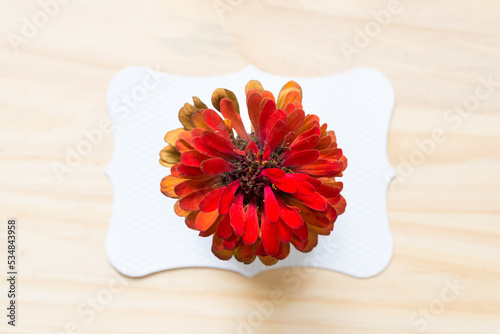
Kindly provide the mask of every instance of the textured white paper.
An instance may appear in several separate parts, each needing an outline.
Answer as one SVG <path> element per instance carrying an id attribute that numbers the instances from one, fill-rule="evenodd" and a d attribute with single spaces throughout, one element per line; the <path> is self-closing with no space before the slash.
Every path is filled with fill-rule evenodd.
<path id="1" fill-rule="evenodd" d="M 110 83 L 107 94 L 107 102 L 113 124 L 114 138 L 114 155 L 106 171 L 113 185 L 114 200 L 111 220 L 106 242 L 107 254 L 113 266 L 123 274 L 136 277 L 167 269 L 187 267 L 206 267 L 227 269 L 249 277 L 266 270 L 294 266 L 310 266 L 333 270 L 357 277 L 368 277 L 378 274 L 387 266 L 392 256 L 393 246 L 386 210 L 386 189 L 395 173 L 388 161 L 386 147 L 389 125 L 394 103 L 394 92 L 388 80 L 377 70 L 362 68 L 332 76 L 306 78 L 286 77 L 269 74 L 250 66 L 236 73 L 210 77 L 185 77 L 156 72 L 142 67 L 129 67 L 117 73 Z M 288 258 L 271 267 L 263 266 L 258 259 L 248 266 L 234 260 L 220 261 L 211 252 L 211 238 L 198 237 L 198 232 L 185 227 L 184 219 L 176 216 L 173 210 L 175 200 L 165 197 L 160 191 L 160 181 L 170 170 L 159 164 L 159 152 L 166 144 L 163 139 L 167 131 L 181 127 L 177 117 L 178 111 L 185 102 L 190 102 L 193 95 L 199 96 L 208 106 L 214 89 L 221 87 L 230 89 L 237 95 L 248 130 L 250 125 L 246 111 L 244 86 L 251 79 L 259 80 L 265 88 L 276 94 L 289 79 L 299 82 L 304 92 L 303 105 L 306 113 L 314 113 L 336 133 L 339 146 L 348 159 L 348 167 L 340 181 L 344 182 L 343 194 L 347 202 L 347 211 L 337 219 L 334 230 L 330 236 L 319 236 L 319 244 L 311 253 L 303 254 L 293 248 Z"/>

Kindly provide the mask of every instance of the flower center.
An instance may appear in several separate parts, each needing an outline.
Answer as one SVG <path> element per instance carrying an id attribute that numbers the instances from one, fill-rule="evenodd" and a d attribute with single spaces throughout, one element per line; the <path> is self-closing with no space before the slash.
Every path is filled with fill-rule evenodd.
<path id="1" fill-rule="evenodd" d="M 261 174 L 263 169 L 270 168 L 281 168 L 282 158 L 280 158 L 278 153 L 274 152 L 265 160 L 263 158 L 263 149 L 261 149 L 257 155 L 251 152 L 248 155 L 240 157 L 239 161 L 232 162 L 237 168 L 233 171 L 224 173 L 222 177 L 222 181 L 225 185 L 239 179 L 241 183 L 239 189 L 245 196 L 245 203 L 248 203 L 251 199 L 255 199 L 258 201 L 262 201 L 264 197 L 264 187 L 267 185 L 271 185 L 271 183 L 266 177 Z M 241 147 L 242 145 L 237 145 Z"/>

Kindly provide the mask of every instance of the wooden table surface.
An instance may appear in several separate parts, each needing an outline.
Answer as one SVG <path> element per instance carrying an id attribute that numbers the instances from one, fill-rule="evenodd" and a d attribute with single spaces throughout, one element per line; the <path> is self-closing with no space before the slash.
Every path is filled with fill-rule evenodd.
<path id="1" fill-rule="evenodd" d="M 500 333 L 500 2 L 495 0 L 305 1 L 252 0 L 118 1 L 77 0 L 1 1 L 0 6 L 0 88 L 1 272 L 6 272 L 7 218 L 18 218 L 18 246 L 17 327 L 6 326 L 7 283 L 0 279 L 1 333 L 345 333 Z M 330 75 L 359 67 L 373 67 L 384 73 L 394 85 L 397 101 L 390 128 L 388 155 L 399 174 L 388 191 L 388 212 L 394 243 L 394 256 L 388 268 L 375 278 L 359 279 L 323 270 L 308 270 L 294 287 L 283 284 L 283 270 L 269 271 L 251 279 L 220 270 L 186 269 L 162 272 L 137 279 L 126 278 L 114 271 L 105 254 L 105 242 L 112 206 L 112 188 L 103 170 L 111 160 L 113 149 L 112 133 L 104 133 L 104 138 L 81 162 L 58 178 L 53 163 L 64 163 L 68 149 L 75 148 L 84 138 L 83 132 L 98 128 L 101 121 L 109 118 L 105 102 L 107 85 L 116 72 L 128 66 L 141 65 L 180 75 L 214 75 L 235 72 L 250 63 L 268 72 L 294 76 Z M 281 300 L 269 304 L 275 289 L 283 293 Z"/>

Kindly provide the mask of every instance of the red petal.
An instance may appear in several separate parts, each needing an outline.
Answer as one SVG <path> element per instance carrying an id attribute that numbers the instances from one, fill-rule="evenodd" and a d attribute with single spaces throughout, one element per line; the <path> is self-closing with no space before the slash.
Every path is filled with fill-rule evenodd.
<path id="1" fill-rule="evenodd" d="M 346 169 L 347 165 L 347 158 L 344 156 L 342 156 L 339 160 L 342 164 L 342 170 L 340 171 L 344 171 Z"/>
<path id="2" fill-rule="evenodd" d="M 201 153 L 196 150 L 190 150 L 183 153 L 182 153 L 181 157 L 181 161 L 183 165 L 194 167 L 200 167 L 201 163 L 205 160 L 210 158 L 207 156 Z"/>
<path id="3" fill-rule="evenodd" d="M 210 178 L 194 179 L 190 179 L 178 184 L 179 185 L 175 186 L 174 191 L 178 196 L 182 197 L 187 196 L 187 195 L 200 189 L 212 187 L 211 186 L 217 182 L 217 179 L 212 177 L 208 177 Z"/>
<path id="4" fill-rule="evenodd" d="M 305 173 L 314 176 L 318 177 L 323 176 L 327 177 L 328 176 L 334 176 L 339 173 L 340 173 L 343 167 L 342 163 L 336 160 L 319 159 L 315 161 L 315 162 L 298 166 L 295 166 L 291 169 L 295 172 L 300 173 Z"/>
<path id="5" fill-rule="evenodd" d="M 295 229 L 305 224 L 302 218 L 298 212 L 292 208 L 288 207 L 284 202 L 283 200 L 279 199 L 278 198 L 279 208 L 279 213 L 280 217 L 283 221 L 284 222 L 293 229 Z"/>
<path id="6" fill-rule="evenodd" d="M 192 229 L 196 229 L 195 224 L 196 218 L 200 211 L 193 211 L 192 213 L 191 211 L 185 219 L 185 222 L 186 226 Z"/>
<path id="7" fill-rule="evenodd" d="M 315 188 L 319 187 L 323 181 L 315 179 L 306 174 L 302 173 L 293 173 L 293 176 L 301 180 L 305 181 L 309 183 Z"/>
<path id="8" fill-rule="evenodd" d="M 232 226 L 236 235 L 239 236 L 243 235 L 245 227 L 245 214 L 243 205 L 244 195 L 242 192 L 236 198 L 230 209 L 229 213 L 231 226 Z"/>
<path id="9" fill-rule="evenodd" d="M 303 224 L 303 225 L 296 229 L 292 230 L 293 234 L 297 236 L 302 241 L 307 239 L 309 234 L 309 232 L 306 224 Z"/>
<path id="10" fill-rule="evenodd" d="M 228 129 L 224 121 L 219 115 L 218 113 L 211 109 L 208 109 L 204 110 L 203 115 L 204 120 L 208 127 L 212 129 L 215 133 L 223 137 L 228 140 L 230 140 Z"/>
<path id="11" fill-rule="evenodd" d="M 259 150 L 255 142 L 254 141 L 250 141 L 246 147 L 245 151 L 248 156 L 251 153 L 249 152 L 253 152 L 254 155 L 257 155 L 259 152 Z"/>
<path id="12" fill-rule="evenodd" d="M 222 239 L 227 239 L 233 233 L 233 229 L 230 223 L 230 219 L 229 215 L 225 215 L 219 223 L 218 226 L 216 233 L 217 236 Z"/>
<path id="13" fill-rule="evenodd" d="M 202 136 L 201 135 L 202 133 L 208 129 L 200 128 L 194 128 L 194 129 L 190 131 L 191 135 L 191 141 L 196 137 Z"/>
<path id="14" fill-rule="evenodd" d="M 317 150 L 321 150 L 326 149 L 329 147 L 332 142 L 332 138 L 329 136 L 325 136 L 321 138 L 316 147 Z"/>
<path id="15" fill-rule="evenodd" d="M 316 192 L 311 195 L 307 196 L 297 193 L 293 195 L 293 196 L 306 205 L 311 208 L 318 211 L 322 211 L 326 209 L 327 207 L 327 200 L 318 193 Z"/>
<path id="16" fill-rule="evenodd" d="M 279 248 L 279 244 L 280 244 L 276 230 L 273 224 L 271 224 L 267 218 L 265 213 L 263 211 L 261 214 L 261 222 L 262 240 L 264 249 L 267 254 L 273 256 L 277 255 Z"/>
<path id="17" fill-rule="evenodd" d="M 206 144 L 201 137 L 197 136 L 199 137 L 194 137 L 192 140 L 193 147 L 201 153 L 208 156 L 213 157 L 220 157 L 227 160 L 234 160 L 237 155 L 234 152 L 231 154 L 221 152 L 214 148 Z"/>
<path id="18" fill-rule="evenodd" d="M 293 233 L 291 228 L 287 225 L 280 219 L 276 225 L 275 223 L 276 230 L 279 237 L 283 243 L 287 243 L 291 240 Z"/>
<path id="19" fill-rule="evenodd" d="M 248 114 L 256 135 L 259 139 L 259 120 L 261 111 L 260 106 L 262 99 L 262 98 L 261 94 L 255 92 L 248 95 L 247 100 Z"/>
<path id="20" fill-rule="evenodd" d="M 170 171 L 171 175 L 178 178 L 182 178 L 178 171 L 177 170 L 178 166 L 182 163 L 176 163 L 178 164 L 174 164 L 171 168 Z"/>
<path id="21" fill-rule="evenodd" d="M 273 100 L 267 100 L 262 108 L 259 120 L 260 138 L 260 142 L 265 142 L 266 136 L 267 135 L 266 131 L 268 122 L 272 114 L 276 111 L 276 106 Z"/>
<path id="22" fill-rule="evenodd" d="M 291 242 L 297 250 L 301 251 L 302 252 L 306 247 L 308 243 L 308 239 L 304 240 L 300 240 L 297 236 L 294 235 L 292 238 Z"/>
<path id="23" fill-rule="evenodd" d="M 273 191 L 270 186 L 265 186 L 264 191 L 264 198 L 265 212 L 267 217 L 271 223 L 275 223 L 278 221 L 279 217 L 279 208 L 278 203 Z"/>
<path id="24" fill-rule="evenodd" d="M 319 156 L 319 151 L 318 151 L 314 149 L 310 149 L 310 150 L 299 151 L 292 154 L 284 161 L 282 165 L 286 167 L 287 166 L 302 165 L 308 164 L 317 160 Z"/>
<path id="25" fill-rule="evenodd" d="M 296 191 L 300 194 L 305 195 L 312 195 L 315 191 L 315 187 L 308 182 L 304 180 L 302 176 L 304 174 L 296 173 L 289 173 L 288 175 L 287 173 L 287 178 L 291 178 L 296 183 L 298 190 Z"/>
<path id="26" fill-rule="evenodd" d="M 203 175 L 203 173 L 200 168 L 187 166 L 181 163 L 177 167 L 177 171 L 180 175 L 181 177 L 188 178 L 198 177 L 202 175 Z"/>
<path id="27" fill-rule="evenodd" d="M 285 137 L 283 141 L 283 147 L 288 147 L 294 141 L 296 136 L 295 132 L 289 132 Z"/>
<path id="28" fill-rule="evenodd" d="M 271 152 L 271 150 L 269 146 L 267 144 L 264 149 L 264 151 L 262 155 L 262 159 L 265 161 L 269 159 Z"/>
<path id="29" fill-rule="evenodd" d="M 285 192 L 290 193 L 292 194 L 297 192 L 299 188 L 297 183 L 294 179 L 287 176 L 284 178 L 279 180 L 273 181 L 272 180 L 273 184 L 281 190 Z"/>
<path id="30" fill-rule="evenodd" d="M 218 209 L 220 198 L 222 194 L 225 189 L 225 187 L 221 187 L 211 192 L 203 198 L 199 205 L 200 210 L 204 212 L 210 212 Z"/>
<path id="31" fill-rule="evenodd" d="M 295 140 L 291 146 L 290 144 L 290 153 L 294 151 L 299 151 L 313 149 L 316 147 L 320 139 L 321 138 L 317 135 L 312 135 L 299 141 Z"/>
<path id="32" fill-rule="evenodd" d="M 205 174 L 210 175 L 214 175 L 226 172 L 232 171 L 237 167 L 232 164 L 221 158 L 210 158 L 212 159 L 205 160 L 201 165 L 201 169 Z"/>
<path id="33" fill-rule="evenodd" d="M 287 132 L 296 132 L 303 124 L 303 120 L 304 122 L 305 115 L 304 111 L 300 109 L 296 109 L 292 113 L 291 112 L 287 118 Z"/>
<path id="34" fill-rule="evenodd" d="M 223 245 L 225 249 L 230 250 L 234 250 L 232 249 L 236 248 L 238 241 L 238 237 L 233 233 L 230 237 L 223 241 Z"/>
<path id="35" fill-rule="evenodd" d="M 232 101 L 226 98 L 225 98 L 220 101 L 220 109 L 223 116 L 231 121 L 233 128 L 236 132 L 243 140 L 248 141 L 250 140 L 249 136 L 245 129 L 240 116 L 236 110 Z"/>
<path id="36" fill-rule="evenodd" d="M 215 211 L 209 212 L 208 213 L 200 211 L 200 212 L 196 218 L 195 225 L 197 230 L 202 231 L 207 231 L 215 222 L 219 216 L 219 214 L 216 209 Z"/>
<path id="37" fill-rule="evenodd" d="M 286 172 L 284 170 L 277 168 L 269 168 L 262 170 L 261 174 L 266 177 L 267 177 L 272 180 L 280 179 L 285 177 L 286 176 Z"/>
<path id="38" fill-rule="evenodd" d="M 236 147 L 228 140 L 210 131 L 204 131 L 201 135 L 201 137 L 205 143 L 216 150 L 233 156 L 238 156 L 233 151 Z"/>
<path id="39" fill-rule="evenodd" d="M 269 168 L 262 171 L 262 175 L 266 177 L 277 187 L 281 190 L 288 193 L 293 193 L 297 192 L 298 188 L 296 182 L 291 178 L 287 177 L 287 174 L 283 170 L 275 168 Z"/>
<path id="40" fill-rule="evenodd" d="M 185 141 L 181 139 L 177 139 L 176 143 L 175 144 L 176 149 L 181 153 L 183 153 L 193 149 L 193 147 Z"/>
<path id="41" fill-rule="evenodd" d="M 298 102 L 292 102 L 294 103 L 290 103 L 285 106 L 285 110 L 287 114 L 288 115 L 289 115 L 294 111 L 298 109 L 302 109 L 302 104 Z"/>
<path id="42" fill-rule="evenodd" d="M 337 160 L 341 158 L 343 154 L 343 153 L 342 149 L 337 148 L 333 148 L 331 149 L 321 150 L 320 153 L 320 157 L 318 158 L 326 159 L 330 159 Z"/>
<path id="43" fill-rule="evenodd" d="M 267 138 L 266 140 L 267 144 L 270 148 L 271 152 L 280 144 L 283 142 L 284 137 L 286 133 L 286 125 L 284 121 L 280 120 L 278 120 L 269 130 L 267 134 Z"/>
<path id="44" fill-rule="evenodd" d="M 203 198 L 215 189 L 210 187 L 208 188 L 204 188 L 191 193 L 187 196 L 183 197 L 179 200 L 179 204 L 182 209 L 188 211 L 195 211 L 199 210 L 199 205 Z"/>
<path id="45" fill-rule="evenodd" d="M 321 134 L 320 128 L 316 125 L 312 124 L 310 129 L 305 130 L 307 131 L 303 131 L 303 130 L 304 127 L 295 132 L 297 133 L 297 137 L 295 141 L 296 142 L 300 141 L 308 137 L 313 135 L 317 135 L 320 136 Z"/>
<path id="46" fill-rule="evenodd" d="M 339 215 L 345 212 L 346 205 L 346 201 L 344 197 L 342 195 L 340 199 L 340 200 L 337 204 L 333 205 L 333 207 L 337 213 Z"/>
<path id="47" fill-rule="evenodd" d="M 285 124 L 285 129 L 286 127 L 286 122 L 287 116 L 284 110 L 280 109 L 277 109 L 271 116 L 268 121 L 268 123 L 266 129 L 267 134 L 266 135 L 268 139 L 269 137 L 269 133 L 274 126 L 276 122 L 280 120 L 284 122 Z"/>
<path id="48" fill-rule="evenodd" d="M 221 215 L 225 215 L 229 213 L 230 208 L 234 200 L 236 191 L 240 185 L 240 180 L 236 180 L 229 184 L 226 188 L 224 192 L 222 193 L 221 198 L 219 204 L 219 212 Z"/>
<path id="49" fill-rule="evenodd" d="M 244 243 L 248 245 L 253 244 L 256 242 L 259 232 L 259 223 L 256 205 L 253 199 L 248 205 L 246 212 L 246 217 L 245 228 L 244 233 L 242 239 Z"/>
<path id="50" fill-rule="evenodd" d="M 342 189 L 341 187 L 338 187 L 323 183 L 316 189 L 323 197 L 328 198 L 335 197 L 339 195 Z"/>
<path id="51" fill-rule="evenodd" d="M 179 139 L 183 140 L 188 144 L 190 144 L 192 139 L 192 131 L 184 131 L 179 134 Z"/>
<path id="52" fill-rule="evenodd" d="M 302 201 L 295 198 L 286 198 L 286 202 L 288 205 L 292 205 L 300 209 L 300 214 L 306 223 L 307 225 L 311 225 L 316 226 L 320 228 L 326 228 L 330 223 L 329 219 L 323 214 L 315 210 L 311 209 L 306 205 Z"/>

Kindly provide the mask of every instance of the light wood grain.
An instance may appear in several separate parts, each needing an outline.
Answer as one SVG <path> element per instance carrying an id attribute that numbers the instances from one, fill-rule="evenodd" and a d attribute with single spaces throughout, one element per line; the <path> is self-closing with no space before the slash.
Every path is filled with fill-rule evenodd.
<path id="1" fill-rule="evenodd" d="M 1 315 L 1 333 L 64 333 L 66 325 L 76 322 L 80 333 L 235 333 L 274 289 L 282 289 L 286 298 L 252 328 L 252 333 L 416 333 L 424 331 L 417 312 L 436 306 L 448 281 L 458 280 L 465 288 L 453 302 L 445 303 L 444 311 L 426 322 L 425 333 L 500 333 L 500 87 L 456 127 L 442 119 L 447 110 L 473 94 L 481 77 L 500 79 L 500 2 L 488 0 L 425 0 L 417 1 L 401 0 L 403 10 L 348 63 L 339 48 L 342 42 L 352 43 L 355 27 L 362 29 L 373 19 L 370 12 L 386 9 L 390 1 L 276 1 L 220 1 L 236 5 L 220 19 L 211 0 L 167 1 L 70 1 L 16 53 L 9 42 L 8 33 L 20 33 L 24 16 L 29 19 L 41 9 L 37 1 L 0 1 L 0 118 L 1 250 L 4 255 L 6 219 L 12 216 L 19 220 L 19 308 L 17 329 L 9 328 Z M 296 289 L 283 282 L 284 269 L 265 273 L 251 279 L 219 270 L 187 269 L 163 272 L 139 279 L 121 278 L 123 286 L 94 318 L 77 311 L 88 299 L 106 295 L 117 274 L 107 261 L 104 246 L 112 205 L 112 188 L 103 170 L 112 157 L 113 141 L 110 133 L 82 162 L 59 182 L 51 163 L 64 161 L 67 146 L 74 147 L 83 139 L 82 131 L 97 128 L 101 120 L 109 118 L 105 103 L 106 86 L 113 75 L 125 66 L 142 65 L 181 75 L 214 75 L 236 71 L 251 63 L 271 73 L 301 76 L 328 75 L 367 65 L 379 69 L 390 79 L 396 91 L 397 103 L 391 125 L 388 154 L 395 169 L 418 148 L 415 141 L 430 138 L 433 129 L 443 129 L 447 137 L 409 176 L 392 185 L 388 194 L 388 210 L 394 241 L 394 257 L 385 272 L 371 279 L 357 279 L 333 272 L 312 270 Z M 0 306 L 6 305 L 5 282 L 1 279 Z M 0 268 L 5 268 L 5 255 L 1 256 Z"/>

